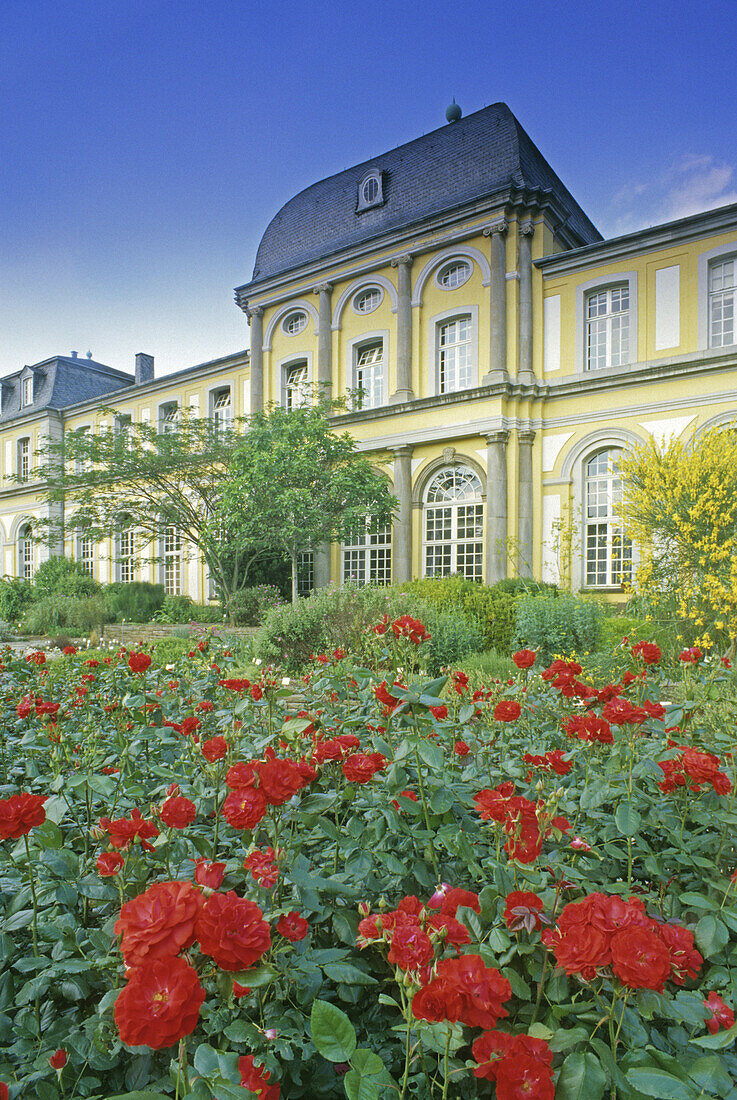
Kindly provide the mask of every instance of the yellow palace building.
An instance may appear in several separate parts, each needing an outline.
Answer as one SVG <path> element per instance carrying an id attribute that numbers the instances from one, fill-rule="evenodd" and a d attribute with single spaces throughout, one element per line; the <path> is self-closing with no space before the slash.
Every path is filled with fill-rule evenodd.
<path id="1" fill-rule="evenodd" d="M 737 418 L 737 351 L 735 327 L 737 204 L 605 241 L 504 103 L 464 117 L 450 107 L 446 126 L 306 188 L 279 211 L 262 236 L 250 282 L 236 289 L 236 301 L 249 320 L 251 349 L 156 380 L 150 355 L 138 355 L 133 375 L 78 356 L 55 357 L 2 379 L 0 546 L 4 574 L 29 577 L 45 552 L 31 537 L 44 512 L 31 456 L 43 438 L 81 427 L 93 431 L 111 417 L 101 407 L 114 405 L 120 418 L 171 426 L 182 409 L 226 422 L 276 403 L 292 407 L 310 399 L 319 386 L 347 402 L 333 420 L 388 472 L 399 506 L 391 530 L 356 534 L 349 545 L 303 554 L 303 586 L 347 579 L 386 581 L 455 573 L 490 582 L 515 574 L 571 583 L 574 589 L 616 594 L 627 579 L 636 553 L 616 519 L 618 453 L 630 443 L 691 438 L 709 426 Z M 206 572 L 172 528 L 163 533 L 156 561 L 135 561 L 133 528 L 96 547 L 82 537 L 69 549 L 100 580 L 157 580 L 202 602 L 209 594 Z"/>

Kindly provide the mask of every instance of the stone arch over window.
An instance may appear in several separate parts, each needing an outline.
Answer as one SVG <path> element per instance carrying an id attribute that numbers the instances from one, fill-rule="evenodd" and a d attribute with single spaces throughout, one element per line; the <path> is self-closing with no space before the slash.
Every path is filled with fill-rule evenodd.
<path id="1" fill-rule="evenodd" d="M 332 316 L 332 331 L 339 331 L 342 326 L 342 316 L 346 307 L 360 290 L 375 287 L 383 288 L 391 303 L 391 312 L 396 314 L 398 306 L 398 295 L 397 288 L 386 277 L 378 275 L 363 275 L 352 282 L 344 289 L 337 301 Z"/>
<path id="2" fill-rule="evenodd" d="M 30 517 L 25 516 L 19 518 L 14 525 L 14 541 L 16 549 L 16 576 L 21 579 L 32 580 L 36 565 L 36 550 L 34 540 L 34 520 Z"/>
<path id="3" fill-rule="evenodd" d="M 265 330 L 263 341 L 263 351 L 271 351 L 274 331 L 287 314 L 300 310 L 306 312 L 313 323 L 313 336 L 318 330 L 319 319 L 314 304 L 306 299 L 293 299 L 279 307 L 271 317 Z M 307 327 L 301 335 L 306 337 L 308 333 Z"/>
<path id="4" fill-rule="evenodd" d="M 439 267 L 446 265 L 449 261 L 457 259 L 466 259 L 477 265 L 481 272 L 483 286 L 489 286 L 491 277 L 489 259 L 478 249 L 469 245 L 459 245 L 449 247 L 440 251 L 427 261 L 419 273 L 415 281 L 412 297 L 412 306 L 422 306 L 424 288 L 428 280 Z"/>
<path id="5" fill-rule="evenodd" d="M 737 409 L 725 412 L 713 416 L 697 427 L 688 441 L 685 447 L 688 449 L 704 434 L 712 429 L 719 427 L 725 428 L 730 427 L 737 429 Z"/>
<path id="6" fill-rule="evenodd" d="M 433 470 L 426 471 L 421 497 L 422 507 L 422 547 L 424 576 L 443 576 L 459 573 L 470 579 L 483 581 L 484 509 L 484 483 L 475 466 L 459 458 L 451 462 L 445 461 Z"/>

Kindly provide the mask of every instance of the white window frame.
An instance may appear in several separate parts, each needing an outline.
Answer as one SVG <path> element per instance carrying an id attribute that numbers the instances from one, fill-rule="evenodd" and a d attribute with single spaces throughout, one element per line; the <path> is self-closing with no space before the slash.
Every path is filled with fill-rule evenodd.
<path id="1" fill-rule="evenodd" d="M 158 407 L 158 429 L 161 434 L 172 434 L 176 433 L 180 422 L 181 409 L 179 401 L 175 399 L 161 403 Z"/>
<path id="2" fill-rule="evenodd" d="M 167 525 L 164 530 L 161 541 L 162 551 L 162 581 L 167 595 L 182 595 L 182 537 L 175 525 Z"/>
<path id="3" fill-rule="evenodd" d="M 710 291 L 710 283 L 711 267 L 714 262 L 720 262 L 734 257 L 737 265 L 737 239 L 701 253 L 698 258 L 697 286 L 698 304 L 697 335 L 697 346 L 699 350 L 713 350 L 716 355 L 723 353 L 724 349 L 735 345 L 723 345 L 713 346 L 711 342 Z M 737 323 L 734 330 L 737 338 Z"/>
<path id="4" fill-rule="evenodd" d="M 582 546 L 583 584 L 584 589 L 609 590 L 620 590 L 622 584 L 631 580 L 635 566 L 635 554 L 631 539 L 626 536 L 622 523 L 615 509 L 621 495 L 621 479 L 613 466 L 623 452 L 620 447 L 605 444 L 588 452 L 582 459 L 582 496 L 583 530 Z M 607 462 L 607 472 L 589 475 L 588 464 L 606 454 Z M 596 514 L 590 516 L 590 498 Z M 616 555 L 618 541 L 620 558 L 618 568 Z M 590 569 L 591 562 L 595 568 Z"/>
<path id="5" fill-rule="evenodd" d="M 290 309 L 283 317 L 280 323 L 281 330 L 287 336 L 291 338 L 303 334 L 307 327 L 309 322 L 309 316 L 305 310 L 301 308 Z M 297 316 L 301 317 L 304 323 L 300 327 L 296 328 L 292 331 L 289 330 L 288 323 L 292 318 L 296 318 Z"/>
<path id="6" fill-rule="evenodd" d="M 370 522 L 367 518 L 365 531 L 355 533 L 341 545 L 341 575 L 343 584 L 353 582 L 361 585 L 372 583 L 389 585 L 392 578 L 392 525 L 390 520 L 385 526 L 372 531 Z"/>
<path id="7" fill-rule="evenodd" d="M 94 542 L 88 534 L 78 533 L 76 539 L 76 560 L 81 566 L 84 572 L 90 577 L 94 577 Z"/>
<path id="8" fill-rule="evenodd" d="M 117 552 L 116 557 L 116 569 L 118 581 L 122 583 L 133 583 L 136 579 L 136 561 L 135 554 L 136 532 L 133 524 L 120 529 L 117 534 L 116 539 Z"/>
<path id="9" fill-rule="evenodd" d="M 447 259 L 438 266 L 435 272 L 434 277 L 435 285 L 441 290 L 445 292 L 451 292 L 464 286 L 472 276 L 473 272 L 473 261 L 464 256 L 458 256 Z M 446 285 L 442 280 L 444 273 L 448 273 L 452 269 L 461 268 L 465 268 L 465 276 L 451 285 Z"/>
<path id="10" fill-rule="evenodd" d="M 638 283 L 636 270 L 635 271 L 614 272 L 609 275 L 589 280 L 578 285 L 575 290 L 575 314 L 576 330 L 575 353 L 575 367 L 576 373 L 598 376 L 608 371 L 614 373 L 625 369 L 638 361 Z M 589 295 L 598 291 L 610 290 L 618 286 L 628 287 L 629 307 L 629 348 L 626 361 L 619 366 L 588 370 L 586 339 L 586 306 Z"/>
<path id="11" fill-rule="evenodd" d="M 349 366 L 347 372 L 348 388 L 354 391 L 358 389 L 358 365 L 361 354 L 368 347 L 381 345 L 381 400 L 374 401 L 375 394 L 367 394 L 360 406 L 362 410 L 381 407 L 388 403 L 388 384 L 389 330 L 383 329 L 365 332 L 347 342 L 346 353 Z M 357 403 L 353 405 L 356 411 L 359 407 Z"/>
<path id="12" fill-rule="evenodd" d="M 453 321 L 465 318 L 470 318 L 469 365 L 469 385 L 461 389 L 445 391 L 442 395 L 465 392 L 478 386 L 478 305 L 465 305 L 433 315 L 429 323 L 429 338 L 428 361 L 430 365 L 429 378 L 429 388 L 430 396 L 441 396 L 440 385 L 440 335 L 443 327 Z"/>
<path id="13" fill-rule="evenodd" d="M 303 352 L 298 354 L 294 354 L 280 360 L 277 364 L 277 379 L 279 380 L 280 402 L 283 408 L 293 408 L 306 407 L 312 404 L 313 390 L 313 361 L 311 352 Z M 301 384 L 304 388 L 301 401 L 297 404 L 288 404 L 289 397 L 287 384 L 289 376 L 291 370 L 301 365 L 306 366 L 306 378 Z"/>
<path id="14" fill-rule="evenodd" d="M 384 299 L 384 289 L 380 285 L 370 285 L 361 287 L 351 298 L 351 307 L 353 312 L 358 316 L 366 316 L 376 311 L 381 305 Z M 371 295 L 373 303 L 366 309 L 361 309 L 358 304 L 362 299 L 370 297 Z"/>
<path id="15" fill-rule="evenodd" d="M 422 499 L 422 575 L 427 577 L 451 575 L 461 571 L 466 578 L 484 581 L 485 502 L 482 479 L 477 471 L 471 464 L 461 460 L 445 465 L 434 471 L 425 486 Z M 462 471 L 465 478 L 469 473 L 478 484 L 478 492 L 473 496 L 447 500 L 446 502 L 428 500 L 432 488 L 439 479 L 451 471 Z M 459 509 L 478 508 L 474 519 L 480 525 L 481 533 L 470 538 L 459 536 L 459 518 L 465 520 L 470 517 L 459 515 Z M 444 528 L 442 538 L 429 538 L 429 516 L 446 509 L 449 514 L 442 518 Z M 440 551 L 447 564 L 443 562 L 440 568 L 430 568 L 431 551 Z M 459 556 L 465 559 L 466 553 L 459 554 L 459 548 L 468 548 L 472 556 L 473 569 L 467 571 L 467 563 L 462 561 L 459 571 Z M 434 524 L 434 534 L 438 527 Z"/>
<path id="16" fill-rule="evenodd" d="M 35 572 L 35 558 L 33 536 L 33 526 L 30 521 L 26 521 L 19 527 L 16 541 L 17 547 L 17 575 L 19 579 L 31 581 Z"/>
<path id="17" fill-rule="evenodd" d="M 91 465 L 89 461 L 77 458 L 74 463 L 75 473 L 80 474 L 90 471 Z M 88 437 L 92 430 L 91 425 L 83 425 L 73 430 Z"/>
<path id="18" fill-rule="evenodd" d="M 17 481 L 25 483 L 30 481 L 30 445 L 31 441 L 29 436 L 18 438 L 16 446 L 16 471 Z"/>
<path id="19" fill-rule="evenodd" d="M 230 384 L 213 387 L 208 394 L 209 417 L 216 433 L 232 431 L 234 423 L 234 384 Z M 224 410 L 229 410 L 226 415 L 222 415 Z M 227 403 L 224 402 L 227 396 Z"/>
<path id="20" fill-rule="evenodd" d="M 598 371 L 612 367 L 620 367 L 629 362 L 630 323 L 629 286 L 625 283 L 591 290 L 585 295 L 585 351 L 587 372 Z M 594 300 L 604 307 L 603 312 L 590 313 Z M 599 348 L 603 349 L 603 363 L 599 362 Z M 596 355 L 592 354 L 592 348 L 596 348 Z M 627 306 L 621 308 L 623 301 Z"/>
<path id="21" fill-rule="evenodd" d="M 33 375 L 29 375 L 22 379 L 21 388 L 21 406 L 25 408 L 33 404 L 34 398 L 33 389 L 34 391 L 34 382 Z"/>

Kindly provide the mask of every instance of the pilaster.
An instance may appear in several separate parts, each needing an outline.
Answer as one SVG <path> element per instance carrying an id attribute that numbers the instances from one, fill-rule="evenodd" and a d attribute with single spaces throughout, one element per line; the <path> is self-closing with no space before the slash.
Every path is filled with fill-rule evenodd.
<path id="1" fill-rule="evenodd" d="M 496 384 L 508 381 L 507 354 L 506 247 L 505 239 L 508 228 L 508 221 L 504 217 L 483 229 L 484 235 L 490 237 L 490 354 L 488 370 L 482 380 L 482 384 Z"/>
<path id="2" fill-rule="evenodd" d="M 518 436 L 518 576 L 523 577 L 532 577 L 533 543 L 533 477 L 532 448 L 536 433 L 531 430 L 519 430 Z"/>
<path id="3" fill-rule="evenodd" d="M 411 580 L 412 562 L 412 526 L 411 459 L 414 448 L 410 445 L 402 445 L 391 449 L 394 456 L 394 491 L 399 503 L 398 510 L 394 517 L 392 534 L 393 558 L 392 579 L 395 584 Z"/>
<path id="4" fill-rule="evenodd" d="M 486 546 L 486 583 L 491 585 L 506 577 L 507 571 L 507 449 L 509 432 L 505 430 L 497 430 L 486 435 L 487 449 L 486 524 L 485 538 Z"/>
<path id="5" fill-rule="evenodd" d="M 391 404 L 414 400 L 414 394 L 412 390 L 412 325 L 411 286 L 411 270 L 413 258 L 410 254 L 404 254 L 392 260 L 392 265 L 398 269 L 397 343 L 397 388 L 390 398 Z"/>

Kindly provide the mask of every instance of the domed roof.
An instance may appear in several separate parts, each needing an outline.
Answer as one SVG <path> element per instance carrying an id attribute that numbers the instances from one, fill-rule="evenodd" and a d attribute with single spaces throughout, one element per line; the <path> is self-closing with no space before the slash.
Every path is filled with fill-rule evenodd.
<path id="1" fill-rule="evenodd" d="M 371 240 L 412 226 L 431 216 L 490 197 L 510 187 L 536 189 L 553 193 L 567 213 L 567 226 L 579 245 L 601 240 L 601 236 L 503 102 L 497 103 L 376 157 L 312 185 L 287 202 L 269 224 L 259 244 L 251 286 Z M 358 185 L 372 172 L 380 175 L 382 190 L 377 203 L 362 206 L 358 201 Z"/>

